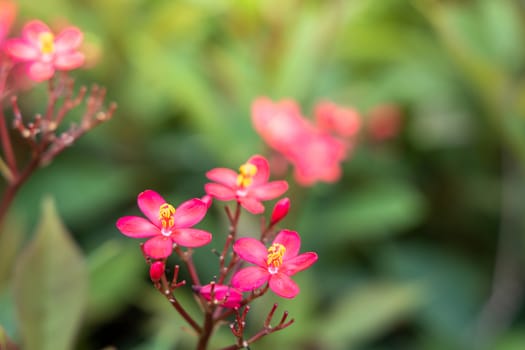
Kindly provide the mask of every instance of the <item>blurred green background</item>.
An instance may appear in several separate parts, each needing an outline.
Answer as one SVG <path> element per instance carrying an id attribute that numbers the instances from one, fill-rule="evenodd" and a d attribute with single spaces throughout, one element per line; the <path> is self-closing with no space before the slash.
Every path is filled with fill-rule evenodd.
<path id="1" fill-rule="evenodd" d="M 365 119 L 373 107 L 386 103 L 398 106 L 403 115 L 402 131 L 396 138 L 378 143 L 363 136 L 345 164 L 341 181 L 304 188 L 291 184 L 291 213 L 281 226 L 299 231 L 303 239 L 303 251 L 317 251 L 320 257 L 316 266 L 296 276 L 302 292 L 292 301 L 279 300 L 279 310 L 289 310 L 296 324 L 253 345 L 251 349 L 412 349 L 416 350 L 467 349 L 525 350 L 524 268 L 525 206 L 525 2 L 514 0 L 21 0 L 15 35 L 26 20 L 40 18 L 52 26 L 70 22 L 85 31 L 86 49 L 92 67 L 73 73 L 81 84 L 97 83 L 108 88 L 108 99 L 120 105 L 113 119 L 94 130 L 36 174 L 20 192 L 11 211 L 9 228 L 0 245 L 0 270 L 4 277 L 0 295 L 0 323 L 12 338 L 20 340 L 9 277 L 18 260 L 14 257 L 36 229 L 42 199 L 49 194 L 55 199 L 58 212 L 86 258 L 89 278 L 86 307 L 74 349 L 98 349 L 113 345 L 120 349 L 188 349 L 194 339 L 182 330 L 182 320 L 150 284 L 137 241 L 123 237 L 113 225 L 120 215 L 137 215 L 136 194 L 149 187 L 161 193 L 174 204 L 204 194 L 205 171 L 217 166 L 236 168 L 253 154 L 265 152 L 265 146 L 251 126 L 250 105 L 256 96 L 297 99 L 306 115 L 311 115 L 314 104 L 322 98 L 359 109 Z M 204 278 L 212 279 L 217 265 L 209 248 L 219 248 L 227 229 L 222 203 L 215 202 L 207 218 L 197 227 L 209 229 L 215 237 L 210 247 L 199 249 L 195 258 Z M 278 299 L 271 296 L 256 302 L 251 313 L 251 331 L 257 332 L 271 304 Z M 214 337 L 214 347 L 234 342 L 225 326 Z M 258 220 L 244 216 L 240 234 L 256 231 Z M 37 99 L 25 109 L 39 111 L 43 103 Z M 79 286 L 73 275 L 64 285 Z M 38 297 L 40 285 L 28 283 Z M 195 305 L 187 292 L 187 304 Z"/>

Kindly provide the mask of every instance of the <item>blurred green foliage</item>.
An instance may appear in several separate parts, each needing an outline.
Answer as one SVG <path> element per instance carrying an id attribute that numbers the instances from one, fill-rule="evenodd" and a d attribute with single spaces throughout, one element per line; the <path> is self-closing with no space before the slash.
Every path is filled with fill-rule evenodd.
<path id="1" fill-rule="evenodd" d="M 0 238 L 0 286 L 5 286 L 12 268 L 29 269 L 28 258 L 13 258 L 26 237 L 32 237 L 42 197 L 53 195 L 59 212 L 87 260 L 88 287 L 87 304 L 75 349 L 93 349 L 113 345 L 120 349 L 187 349 L 194 341 L 181 327 L 184 323 L 150 285 L 138 245 L 121 236 L 113 224 L 122 215 L 137 214 L 136 195 L 147 187 L 158 191 L 175 204 L 192 197 L 202 197 L 206 171 L 216 166 L 235 167 L 252 155 L 266 150 L 250 124 L 250 104 L 256 96 L 296 99 L 308 115 L 316 101 L 324 98 L 358 108 L 365 119 L 372 107 L 386 103 L 397 105 L 404 113 L 402 132 L 393 140 L 377 143 L 363 136 L 344 165 L 344 176 L 337 184 L 290 188 L 291 213 L 282 226 L 301 232 L 304 251 L 316 250 L 321 258 L 313 268 L 296 276 L 302 291 L 294 301 L 260 300 L 253 306 L 253 332 L 258 330 L 271 304 L 276 301 L 297 320 L 293 327 L 264 339 L 252 349 L 485 349 L 508 350 L 525 348 L 524 288 L 525 188 L 525 4 L 519 0 L 250 0 L 20 0 L 19 27 L 28 19 L 39 18 L 53 25 L 68 22 L 84 29 L 92 67 L 75 73 L 79 84 L 95 83 L 108 87 L 108 99 L 120 104 L 114 119 L 91 132 L 31 179 L 18 195 L 5 233 Z M 12 305 L 12 289 L 0 288 L 0 323 L 11 338 L 22 340 Z M 220 203 L 216 202 L 201 226 L 215 234 L 212 248 L 219 248 L 227 229 Z M 213 278 L 216 257 L 203 247 L 196 260 L 208 280 Z M 233 341 L 226 326 L 217 332 L 214 346 L 227 345 Z M 74 294 L 82 277 L 63 275 Z M 256 220 L 242 222 L 242 235 L 258 228 Z M 20 281 L 12 286 L 14 290 L 37 288 Z M 35 98 L 30 108 L 38 112 L 42 102 Z M 192 306 L 191 294 L 180 296 Z M 24 325 L 35 320 L 19 319 Z"/>

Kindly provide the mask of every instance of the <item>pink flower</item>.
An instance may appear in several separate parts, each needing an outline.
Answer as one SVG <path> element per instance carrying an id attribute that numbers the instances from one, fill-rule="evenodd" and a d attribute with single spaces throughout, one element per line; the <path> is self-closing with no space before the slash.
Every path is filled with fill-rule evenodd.
<path id="1" fill-rule="evenodd" d="M 295 101 L 286 99 L 281 101 L 275 102 L 265 97 L 262 97 L 255 100 L 252 105 L 252 119 L 255 129 L 268 145 L 288 158 L 293 157 L 302 145 L 301 140 L 307 135 L 315 131 L 315 127 L 306 119 L 302 116 L 299 107 Z"/>
<path id="2" fill-rule="evenodd" d="M 347 156 L 355 135 L 360 127 L 360 122 L 357 114 L 354 110 L 342 107 L 330 102 L 322 102 L 316 106 L 317 126 L 302 116 L 296 103 L 290 100 L 285 100 L 275 103 L 266 98 L 259 98 L 254 101 L 252 108 L 252 119 L 256 130 L 267 144 L 281 155 L 294 166 L 294 178 L 300 185 L 310 186 L 319 181 L 328 182 L 336 182 L 340 177 L 342 172 L 340 164 Z"/>
<path id="3" fill-rule="evenodd" d="M 351 137 L 357 134 L 361 126 L 361 117 L 355 109 L 342 107 L 330 101 L 321 101 L 315 107 L 315 115 L 318 127 L 322 130 L 331 131 L 343 137 Z"/>
<path id="4" fill-rule="evenodd" d="M 240 166 L 238 173 L 230 169 L 224 168 L 216 168 L 207 172 L 206 176 L 215 183 L 205 184 L 205 190 L 207 194 L 219 200 L 227 201 L 231 200 L 235 200 L 241 204 L 245 209 L 254 214 L 259 214 L 264 211 L 264 207 L 261 201 L 274 199 L 282 195 L 288 189 L 288 185 L 286 181 L 276 181 L 268 182 L 270 175 L 268 161 L 263 157 L 259 155 L 254 155 L 247 162 Z"/>
<path id="5" fill-rule="evenodd" d="M 301 241 L 297 232 L 287 230 L 283 230 L 278 233 L 271 246 L 268 249 L 259 241 L 253 238 L 241 238 L 234 243 L 233 249 L 240 258 L 258 266 L 253 266 L 245 268 L 237 272 L 233 277 L 231 282 L 232 286 L 242 291 L 250 291 L 259 288 L 268 282 L 271 290 L 278 295 L 285 298 L 294 298 L 299 292 L 299 286 L 289 277 L 309 267 L 318 260 L 317 254 L 313 252 L 309 252 L 298 255 L 300 247 Z"/>
<path id="6" fill-rule="evenodd" d="M 137 201 L 139 208 L 146 217 L 126 216 L 119 219 L 116 224 L 117 227 L 124 235 L 135 238 L 143 238 L 152 237 L 144 243 L 144 250 L 147 255 L 155 259 L 162 259 L 168 257 L 172 252 L 174 244 L 187 247 L 198 247 L 209 243 L 212 237 L 210 233 L 206 231 L 190 228 L 194 225 L 201 221 L 205 215 L 207 210 L 206 204 L 201 200 L 196 198 L 187 201 L 183 203 L 176 209 L 165 201 L 158 193 L 152 190 L 146 190 L 138 195 Z"/>
<path id="7" fill-rule="evenodd" d="M 200 288 L 199 292 L 206 300 L 211 301 L 212 297 L 212 290 L 213 292 L 213 300 L 212 302 L 227 308 L 232 308 L 239 307 L 241 303 L 242 299 L 242 293 L 237 289 L 229 287 L 224 285 L 216 284 L 209 284 Z"/>
<path id="8" fill-rule="evenodd" d="M 310 186 L 319 181 L 330 183 L 338 181 L 342 174 L 341 163 L 347 156 L 348 144 L 343 141 L 323 132 L 316 132 L 309 135 L 303 139 L 301 150 L 290 160 L 294 166 L 294 176 L 297 182 L 304 186 Z"/>
<path id="9" fill-rule="evenodd" d="M 76 27 L 67 27 L 56 36 L 51 31 L 47 25 L 38 20 L 34 20 L 27 23 L 24 27 L 22 33 L 22 38 L 11 39 L 5 42 L 5 50 L 14 60 L 28 63 L 27 71 L 28 75 L 32 80 L 40 82 L 51 78 L 56 70 L 71 70 L 80 67 L 84 62 L 84 55 L 76 49 L 81 45 L 83 38 L 83 33 Z"/>

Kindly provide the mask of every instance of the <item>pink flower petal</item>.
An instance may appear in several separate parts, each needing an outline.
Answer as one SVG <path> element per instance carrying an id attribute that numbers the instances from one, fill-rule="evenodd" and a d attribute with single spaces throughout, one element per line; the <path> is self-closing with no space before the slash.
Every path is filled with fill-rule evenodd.
<path id="1" fill-rule="evenodd" d="M 168 237 L 161 236 L 157 236 L 152 238 L 145 242 L 144 247 L 144 252 L 152 258 L 157 259 L 162 259 L 168 257 L 172 252 L 173 248 L 173 244 L 172 240 Z"/>
<path id="2" fill-rule="evenodd" d="M 242 291 L 250 291 L 256 289 L 260 287 L 267 282 L 270 277 L 270 275 L 267 270 L 261 267 L 255 266 L 251 266 L 246 268 L 242 269 L 235 274 L 232 279 L 231 284 L 234 288 L 238 288 Z"/>
<path id="3" fill-rule="evenodd" d="M 271 276 L 269 282 L 269 286 L 272 291 L 276 294 L 284 298 L 294 298 L 298 294 L 300 289 L 294 281 L 288 276 L 282 273 L 278 273 Z"/>
<path id="4" fill-rule="evenodd" d="M 289 230 L 283 230 L 278 233 L 273 242 L 274 243 L 278 243 L 283 245 L 287 249 L 283 257 L 283 262 L 285 262 L 289 259 L 296 257 L 300 250 L 301 240 L 299 235 L 297 232 Z"/>
<path id="5" fill-rule="evenodd" d="M 247 237 L 238 239 L 234 244 L 233 247 L 234 252 L 239 255 L 240 258 L 248 262 L 255 264 L 264 268 L 268 267 L 267 266 L 267 257 L 268 253 L 266 247 L 259 241 L 253 238 Z"/>
<path id="6" fill-rule="evenodd" d="M 145 190 L 138 195 L 137 202 L 139 208 L 146 217 L 154 224 L 160 227 L 159 211 L 161 206 L 166 203 L 166 202 L 162 196 L 156 192 L 152 190 Z"/>
<path id="7" fill-rule="evenodd" d="M 77 48 L 81 45 L 83 38 L 83 33 L 78 28 L 74 27 L 68 27 L 63 30 L 59 33 L 55 39 L 55 49 L 57 53 L 61 53 L 61 52 L 73 50 Z"/>
<path id="8" fill-rule="evenodd" d="M 182 228 L 176 230 L 172 233 L 171 238 L 174 242 L 181 246 L 188 247 L 199 247 L 207 244 L 211 241 L 212 237 L 211 233 L 203 230 L 188 228 Z"/>
<path id="9" fill-rule="evenodd" d="M 31 44 L 39 47 L 40 43 L 39 38 L 42 33 L 51 32 L 48 26 L 44 23 L 38 20 L 32 20 L 25 25 L 22 31 L 22 37 L 26 40 Z"/>
<path id="10" fill-rule="evenodd" d="M 207 211 L 207 206 L 202 200 L 198 199 L 192 199 L 183 203 L 178 207 L 177 207 L 174 215 L 173 216 L 174 223 L 173 227 L 178 228 L 185 228 L 190 227 L 200 222 L 205 215 Z"/>
<path id="11" fill-rule="evenodd" d="M 271 200 L 276 198 L 284 194 L 288 189 L 288 183 L 283 180 L 279 181 L 274 181 L 251 187 L 249 190 L 250 194 L 254 196 L 260 200 Z"/>
<path id="12" fill-rule="evenodd" d="M 248 211 L 253 214 L 260 214 L 264 212 L 265 208 L 262 203 L 258 200 L 254 198 L 250 197 L 243 197 L 239 199 L 240 204 Z"/>
<path id="13" fill-rule="evenodd" d="M 6 42 L 4 48 L 6 51 L 13 59 L 21 61 L 27 61 L 36 60 L 40 56 L 40 52 L 37 47 L 33 46 L 29 44 L 25 41 L 21 39 L 12 39 L 7 41 Z"/>
<path id="14" fill-rule="evenodd" d="M 346 108 L 329 101 L 321 101 L 315 107 L 315 115 L 318 126 L 321 130 L 333 131 L 343 137 L 351 137 L 356 134 L 361 126 L 361 118 L 357 110 L 350 108 Z"/>
<path id="15" fill-rule="evenodd" d="M 318 258 L 317 254 L 313 252 L 307 252 L 290 259 L 284 262 L 280 269 L 283 273 L 290 276 L 298 272 L 306 269 L 316 262 Z"/>
<path id="16" fill-rule="evenodd" d="M 306 119 L 301 116 L 299 107 L 295 101 L 289 100 L 285 100 L 275 103 L 267 98 L 262 97 L 255 100 L 252 106 L 252 120 L 256 130 L 269 146 L 280 152 L 286 153 L 287 149 L 292 146 L 297 138 L 309 124 Z"/>
<path id="17" fill-rule="evenodd" d="M 242 295 L 240 291 L 234 288 L 229 287 L 224 285 L 219 285 L 215 284 L 213 288 L 214 299 L 218 302 L 223 306 L 229 308 L 239 307 L 242 300 Z M 206 300 L 210 301 L 212 288 L 211 283 L 202 287 L 199 292 Z"/>
<path id="18" fill-rule="evenodd" d="M 228 187 L 235 188 L 237 187 L 237 180 L 238 174 L 231 169 L 223 168 L 216 168 L 211 170 L 206 173 L 206 177 L 210 180 L 226 186 Z"/>
<path id="19" fill-rule="evenodd" d="M 85 57 L 83 53 L 79 52 L 71 52 L 69 53 L 57 53 L 55 57 L 54 64 L 57 69 L 62 70 L 70 70 L 78 68 L 83 65 L 85 61 Z"/>
<path id="20" fill-rule="evenodd" d="M 217 199 L 225 201 L 232 200 L 236 198 L 236 194 L 234 190 L 231 188 L 220 184 L 214 183 L 206 183 L 204 189 L 205 187 L 205 192 L 209 195 Z"/>
<path id="21" fill-rule="evenodd" d="M 54 74 L 55 71 L 53 65 L 49 63 L 39 62 L 37 61 L 28 65 L 27 73 L 30 78 L 35 81 L 40 82 L 50 79 Z"/>
<path id="22" fill-rule="evenodd" d="M 263 156 L 257 155 L 253 155 L 248 161 L 248 163 L 250 163 L 256 166 L 257 170 L 256 174 L 253 178 L 253 185 L 258 185 L 267 182 L 270 176 L 269 168 L 269 164 L 267 160 Z"/>
<path id="23" fill-rule="evenodd" d="M 154 225 L 148 220 L 144 218 L 135 216 L 125 216 L 118 219 L 116 225 L 123 235 L 135 238 L 142 238 L 154 236 L 160 234 L 159 228 Z"/>

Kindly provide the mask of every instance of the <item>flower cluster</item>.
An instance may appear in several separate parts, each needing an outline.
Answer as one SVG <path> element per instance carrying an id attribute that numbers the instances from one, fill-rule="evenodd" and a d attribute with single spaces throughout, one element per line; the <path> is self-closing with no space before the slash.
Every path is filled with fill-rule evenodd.
<path id="1" fill-rule="evenodd" d="M 296 102 L 291 100 L 283 100 L 279 102 L 274 102 L 267 98 L 259 98 L 252 104 L 252 120 L 256 130 L 267 144 L 294 166 L 294 175 L 297 182 L 302 185 L 309 186 L 319 181 L 328 182 L 335 182 L 341 177 L 341 168 L 340 164 L 348 155 L 361 125 L 360 115 L 353 109 L 341 107 L 331 102 L 325 101 L 319 103 L 315 108 L 316 123 L 315 124 L 302 116 L 301 112 Z"/>
<path id="2" fill-rule="evenodd" d="M 287 312 L 275 327 L 268 325 L 277 307 L 272 308 L 263 329 L 251 338 L 244 339 L 244 325 L 250 302 L 270 291 L 283 298 L 294 298 L 299 292 L 299 287 L 290 276 L 308 268 L 317 261 L 317 253 L 309 252 L 300 254 L 301 238 L 297 232 L 289 230 L 277 230 L 275 226 L 287 216 L 290 206 L 289 198 L 282 198 L 277 201 L 267 222 L 262 228 L 259 239 L 249 236 L 237 238 L 238 222 L 243 208 L 250 214 L 264 214 L 265 208 L 263 202 L 276 199 L 284 194 L 289 187 L 286 181 L 269 181 L 270 174 L 268 161 L 263 156 L 253 155 L 236 171 L 225 168 L 215 168 L 205 174 L 211 182 L 204 185 L 206 194 L 202 199 L 196 198 L 188 200 L 176 207 L 170 204 L 159 194 L 151 189 L 138 194 L 137 205 L 145 217 L 125 216 L 117 220 L 116 226 L 122 234 L 134 238 L 148 238 L 141 246 L 143 253 L 150 266 L 150 278 L 156 287 L 199 335 L 199 344 L 207 342 L 214 325 L 235 314 L 236 325 L 232 324 L 232 333 L 237 339 L 237 344 L 245 346 L 265 335 L 289 326 L 294 320 L 286 322 Z M 226 211 L 230 225 L 225 245 L 220 255 L 218 275 L 209 283 L 202 285 L 192 258 L 192 249 L 206 245 L 212 241 L 212 233 L 192 227 L 204 219 L 213 199 L 221 201 L 235 201 L 235 211 L 226 206 Z M 174 290 L 184 285 L 186 281 L 177 281 L 180 265 L 175 266 L 173 277 L 170 282 L 166 276 L 166 261 L 174 251 L 186 265 L 192 282 L 192 290 L 199 295 L 198 299 L 204 312 L 204 322 L 202 326 L 190 316 L 178 302 Z M 254 264 L 251 266 L 242 266 L 246 263 Z M 273 237 L 272 244 L 266 244 Z"/>
<path id="3" fill-rule="evenodd" d="M 17 15 L 17 2 L 12 0 L 0 0 L 0 136 L 2 152 L 0 158 L 0 173 L 7 182 L 7 187 L 0 200 L 0 223 L 18 191 L 36 169 L 49 163 L 60 153 L 87 132 L 111 118 L 116 108 L 115 103 L 106 108 L 104 106 L 106 90 L 95 85 L 90 89 L 84 86 L 75 92 L 74 80 L 67 73 L 81 67 L 84 62 L 84 54 L 78 50 L 83 40 L 83 32 L 74 26 L 65 27 L 56 35 L 46 24 L 39 20 L 32 20 L 24 24 L 20 38 L 10 38 L 9 33 Z M 24 87 L 31 88 L 44 80 L 47 84 L 47 104 L 43 113 L 37 113 L 31 118 L 22 114 L 17 95 Z M 29 156 L 16 153 L 11 138 L 10 127 L 19 133 L 30 149 Z M 81 105 L 85 106 L 78 123 L 73 123 L 68 127 L 62 124 L 71 111 Z M 5 101 L 9 101 L 13 117 L 12 123 L 7 123 Z M 30 79 L 22 84 L 26 75 Z M 24 160 L 25 164 L 21 164 L 20 159 Z"/>

